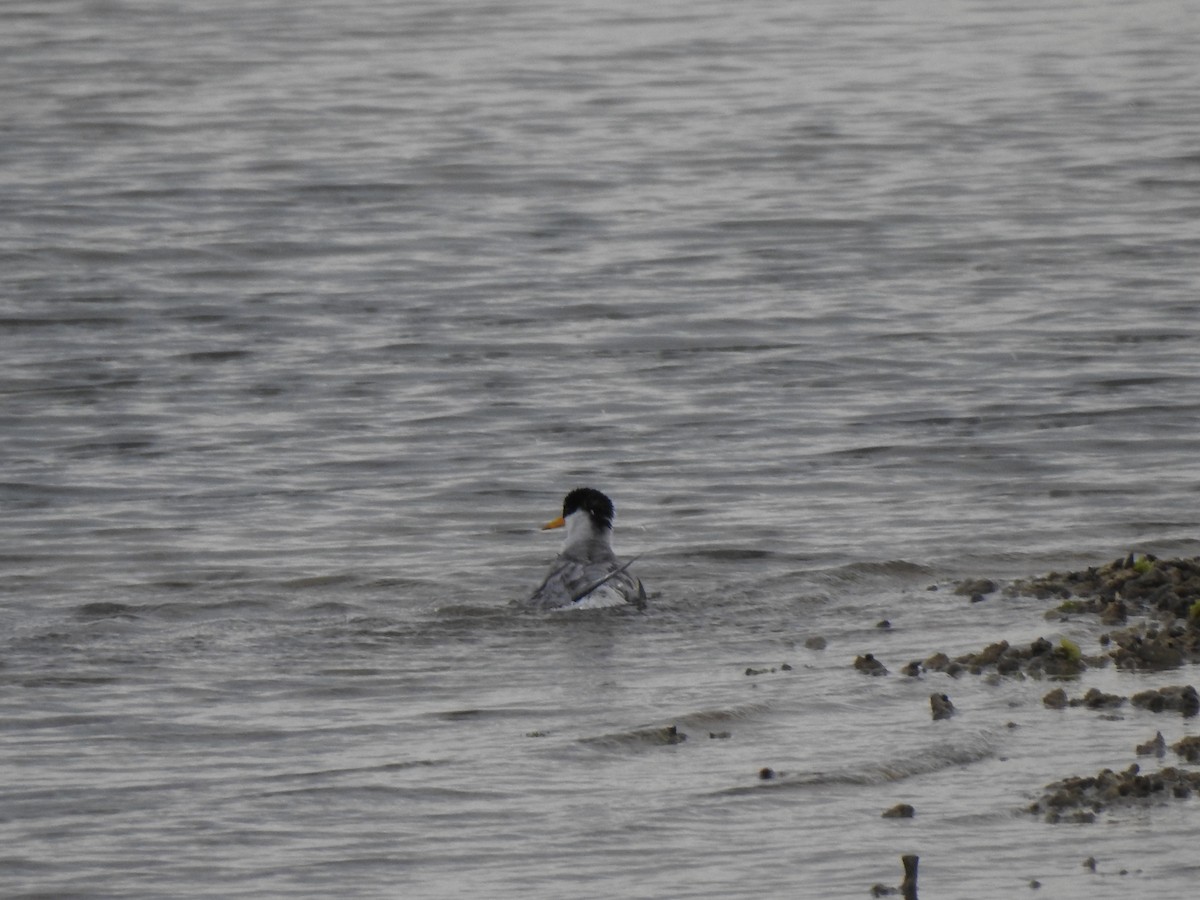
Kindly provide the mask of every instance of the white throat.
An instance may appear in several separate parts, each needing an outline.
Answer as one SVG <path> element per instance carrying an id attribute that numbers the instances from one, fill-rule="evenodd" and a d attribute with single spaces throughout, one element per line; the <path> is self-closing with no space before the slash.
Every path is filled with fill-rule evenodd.
<path id="1" fill-rule="evenodd" d="M 605 545 L 609 545 L 610 530 L 598 527 L 584 510 L 576 510 L 565 518 L 565 533 L 563 551 L 567 552 L 573 550 L 580 550 L 599 541 Z"/>

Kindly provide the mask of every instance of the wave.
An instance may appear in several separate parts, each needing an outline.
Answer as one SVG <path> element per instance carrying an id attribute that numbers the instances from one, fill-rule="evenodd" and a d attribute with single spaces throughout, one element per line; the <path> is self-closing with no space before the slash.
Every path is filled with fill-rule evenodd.
<path id="1" fill-rule="evenodd" d="M 769 778 L 763 778 L 752 785 L 740 785 L 715 791 L 714 795 L 738 795 L 766 789 L 805 789 L 835 785 L 868 786 L 894 783 L 984 761 L 998 755 L 999 742 L 997 733 L 985 732 L 961 742 L 943 742 L 901 754 L 888 759 L 854 765 L 831 771 L 773 772 Z"/>
<path id="2" fill-rule="evenodd" d="M 769 711 L 772 705 L 764 702 L 721 709 L 701 710 L 681 715 L 671 720 L 672 724 L 659 726 L 647 725 L 627 730 L 580 738 L 577 743 L 587 746 L 631 750 L 682 743 L 689 739 L 689 729 L 693 729 L 707 738 L 707 729 L 731 722 L 748 720 Z"/>
<path id="3" fill-rule="evenodd" d="M 928 566 L 901 559 L 877 561 L 860 561 L 830 569 L 814 574 L 829 582 L 856 584 L 878 580 L 890 581 L 895 579 L 906 580 L 930 578 L 935 571 Z"/>

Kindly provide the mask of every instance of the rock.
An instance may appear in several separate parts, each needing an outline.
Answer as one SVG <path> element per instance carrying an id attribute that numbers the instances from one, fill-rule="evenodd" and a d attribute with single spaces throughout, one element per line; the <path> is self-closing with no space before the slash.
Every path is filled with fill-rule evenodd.
<path id="1" fill-rule="evenodd" d="M 912 661 L 901 669 L 901 673 L 909 677 L 919 677 L 921 673 L 922 669 L 920 661 Z"/>
<path id="2" fill-rule="evenodd" d="M 978 653 L 974 655 L 973 664 L 984 666 L 997 664 L 1006 651 L 1010 649 L 1009 643 L 1002 639 L 1001 641 L 991 644 Z"/>
<path id="3" fill-rule="evenodd" d="M 827 643 L 826 638 L 819 636 L 813 636 L 805 639 L 805 647 L 811 650 L 822 650 L 826 649 Z"/>
<path id="4" fill-rule="evenodd" d="M 1057 688 L 1043 696 L 1043 703 L 1046 707 L 1054 709 L 1065 709 L 1068 705 L 1068 699 L 1065 690 L 1061 688 Z"/>
<path id="5" fill-rule="evenodd" d="M 913 818 L 915 815 L 915 810 L 913 806 L 909 804 L 901 803 L 883 812 L 881 818 Z"/>
<path id="6" fill-rule="evenodd" d="M 1180 799 L 1188 797 L 1200 787 L 1200 772 L 1189 772 L 1169 766 L 1148 775 L 1142 774 L 1138 765 L 1134 764 L 1120 773 L 1107 768 L 1092 777 L 1071 777 L 1047 786 L 1041 799 L 1030 806 L 1030 812 L 1044 817 L 1047 822 L 1093 822 L 1096 814 L 1114 806 L 1126 806 L 1161 802 L 1173 797 Z"/>
<path id="7" fill-rule="evenodd" d="M 935 721 L 949 718 L 955 715 L 957 711 L 947 694 L 932 694 L 930 697 L 930 702 L 932 713 L 932 717 Z"/>
<path id="8" fill-rule="evenodd" d="M 891 630 L 893 626 L 889 620 L 885 619 L 876 623 L 876 628 L 882 630 Z"/>
<path id="9" fill-rule="evenodd" d="M 1115 708 L 1121 706 L 1126 702 L 1126 698 L 1118 695 L 1105 693 L 1095 688 L 1090 688 L 1082 698 L 1070 701 L 1070 706 L 1085 706 L 1090 709 Z"/>
<path id="10" fill-rule="evenodd" d="M 857 657 L 854 663 L 855 670 L 874 676 L 883 676 L 888 674 L 886 667 L 871 654 L 870 653 Z"/>
<path id="11" fill-rule="evenodd" d="M 1128 615 L 1128 611 L 1126 606 L 1123 602 L 1114 600 L 1105 606 L 1100 615 L 1101 623 L 1108 625 L 1124 623 L 1127 619 Z"/>
<path id="12" fill-rule="evenodd" d="M 977 675 L 983 675 L 993 669 L 997 676 L 1013 678 L 1031 677 L 1074 678 L 1092 666 L 1104 665 L 1106 657 L 1084 657 L 1078 646 L 1065 637 L 1057 647 L 1044 638 L 1038 638 L 1026 648 L 1015 647 L 1003 640 L 988 645 L 979 651 L 961 655 L 952 661 L 943 653 L 938 653 L 926 659 L 923 665 L 926 671 L 940 671 L 955 677 L 965 670 Z"/>
<path id="13" fill-rule="evenodd" d="M 1184 757 L 1188 762 L 1193 763 L 1200 762 L 1200 737 L 1194 736 L 1189 736 L 1181 739 L 1171 746 L 1172 751 L 1178 755 Z M 1158 741 L 1162 742 L 1161 731 L 1158 735 Z M 1158 753 L 1160 757 L 1166 753 Z"/>
<path id="14" fill-rule="evenodd" d="M 1087 668 L 1087 664 L 1083 659 L 1077 647 L 1072 643 L 1064 641 L 1056 648 L 1043 638 L 1039 638 L 1031 644 L 1029 661 L 1024 668 L 1027 672 L 1055 678 L 1070 678 L 1078 675 Z"/>
<path id="15" fill-rule="evenodd" d="M 709 739 L 720 739 L 722 740 L 731 738 L 731 733 L 728 731 L 723 731 L 719 732 L 709 732 Z"/>
<path id="16" fill-rule="evenodd" d="M 1189 634 L 1187 628 L 1171 628 L 1161 629 L 1155 626 L 1138 625 L 1108 634 L 1108 656 L 1113 659 L 1119 668 L 1142 671 L 1161 671 L 1181 667 L 1186 660 L 1196 659 L 1200 649 L 1200 633 L 1194 630 Z"/>
<path id="17" fill-rule="evenodd" d="M 681 743 L 687 740 L 687 734 L 677 730 L 677 726 L 672 725 L 661 728 L 655 733 L 659 743 L 671 745 Z"/>
<path id="18" fill-rule="evenodd" d="M 923 665 L 926 670 L 945 672 L 951 663 L 950 659 L 945 653 L 939 652 L 929 657 L 925 660 Z"/>
<path id="19" fill-rule="evenodd" d="M 943 653 L 936 653 L 924 661 L 923 667 L 926 672 L 944 672 L 951 678 L 958 678 L 964 671 L 964 666 L 957 660 L 953 660 Z"/>
<path id="20" fill-rule="evenodd" d="M 974 598 L 978 597 L 981 601 L 985 595 L 993 593 L 997 590 L 997 586 L 992 580 L 984 578 L 970 579 L 958 583 L 955 588 L 955 594 L 972 598 L 973 602 L 979 602 Z"/>
<path id="21" fill-rule="evenodd" d="M 774 770 L 768 767 L 764 767 L 759 770 L 758 776 L 760 780 L 773 780 L 776 776 Z"/>
<path id="22" fill-rule="evenodd" d="M 1161 759 L 1165 756 L 1166 750 L 1166 743 L 1161 731 L 1158 731 L 1153 739 L 1143 744 L 1137 745 L 1136 750 L 1137 755 L 1142 756 L 1155 756 Z"/>
<path id="23" fill-rule="evenodd" d="M 1134 705 L 1154 712 L 1177 711 L 1187 718 L 1193 716 L 1200 712 L 1200 696 L 1192 685 L 1163 687 L 1157 690 L 1147 690 L 1134 695 L 1130 699 Z"/>
<path id="24" fill-rule="evenodd" d="M 1066 598 L 1058 607 L 1059 614 L 1095 614 L 1104 625 L 1123 626 L 1132 615 L 1147 616 L 1157 621 L 1130 626 L 1102 637 L 1103 655 L 1088 661 L 1088 665 L 1105 664 L 1094 660 L 1112 660 L 1123 669 L 1160 671 L 1176 668 L 1188 663 L 1200 663 L 1200 558 L 1159 559 L 1151 554 L 1139 555 L 1131 553 L 1105 565 L 1067 573 L 1052 572 L 1042 577 L 1012 583 L 1006 589 L 1006 594 Z M 1049 670 L 1062 668 L 1057 662 Z"/>
<path id="25" fill-rule="evenodd" d="M 1005 676 L 1021 675 L 1020 668 L 1021 662 L 1019 657 L 1011 656 L 1006 656 L 997 662 L 997 674 Z"/>

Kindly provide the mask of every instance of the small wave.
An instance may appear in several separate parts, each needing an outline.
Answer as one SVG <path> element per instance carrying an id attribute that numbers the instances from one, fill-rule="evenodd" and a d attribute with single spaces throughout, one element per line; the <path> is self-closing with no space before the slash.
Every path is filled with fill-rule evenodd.
<path id="1" fill-rule="evenodd" d="M 138 618 L 142 608 L 118 602 L 100 601 L 86 603 L 76 608 L 73 616 L 78 619 L 89 620 L 111 618 Z"/>
<path id="2" fill-rule="evenodd" d="M 355 576 L 345 573 L 328 574 L 304 576 L 281 581 L 279 585 L 285 589 L 296 590 L 336 587 L 350 585 L 354 585 L 358 580 Z"/>
<path id="3" fill-rule="evenodd" d="M 777 555 L 774 551 L 759 548 L 747 547 L 712 547 L 708 548 L 700 548 L 685 555 L 692 558 L 731 562 L 750 560 L 759 560 L 773 557 Z"/>
<path id="4" fill-rule="evenodd" d="M 869 786 L 893 783 L 987 760 L 997 755 L 999 743 L 994 734 L 981 734 L 963 743 L 946 742 L 892 758 L 831 771 L 796 772 L 778 772 L 770 779 L 763 779 L 752 785 L 741 785 L 716 791 L 717 795 L 744 794 L 763 789 L 804 789 L 834 785 Z"/>
<path id="5" fill-rule="evenodd" d="M 288 772 L 267 776 L 264 780 L 270 782 L 295 781 L 311 781 L 409 770 L 413 769 L 438 767 L 448 765 L 451 761 L 436 759 L 414 759 L 373 765 L 297 772 Z"/>
<path id="6" fill-rule="evenodd" d="M 725 708 L 704 709 L 682 714 L 670 720 L 672 724 L 661 726 L 641 726 L 628 730 L 581 738 L 577 742 L 586 746 L 633 750 L 682 743 L 689 739 L 689 732 L 694 731 L 706 738 L 708 729 L 732 722 L 749 720 L 771 710 L 771 704 L 763 701 Z"/>
<path id="7" fill-rule="evenodd" d="M 29 676 L 4 677 L 3 684 L 17 684 L 24 688 L 34 689 L 49 688 L 101 687 L 119 683 L 120 679 L 114 675 L 104 675 L 61 673 L 54 673 Z"/>
<path id="8" fill-rule="evenodd" d="M 611 749 L 623 749 L 634 750 L 678 744 L 687 740 L 687 734 L 679 730 L 677 724 L 658 727 L 650 727 L 578 739 L 580 744 L 587 746 Z"/>
<path id="9" fill-rule="evenodd" d="M 302 612 L 309 615 L 328 616 L 350 616 L 359 612 L 358 608 L 348 603 L 332 600 L 315 603 L 303 608 Z"/>
<path id="10" fill-rule="evenodd" d="M 361 785 L 321 785 L 305 787 L 284 788 L 260 792 L 258 796 L 264 798 L 277 798 L 282 797 L 309 798 L 326 802 L 338 801 L 342 802 L 379 800 L 414 802 L 429 801 L 446 802 L 495 801 L 507 799 L 513 795 L 499 792 L 429 786 L 418 786 L 379 784 Z"/>
<path id="11" fill-rule="evenodd" d="M 443 711 L 425 714 L 429 717 L 447 721 L 478 721 L 498 719 L 524 718 L 533 717 L 544 713 L 540 710 L 522 707 L 484 709 L 482 708 L 469 708 Z"/>
<path id="12" fill-rule="evenodd" d="M 439 619 L 443 620 L 460 618 L 469 619 L 504 619 L 504 607 L 463 603 L 451 603 L 443 605 L 437 606 L 432 609 L 433 614 Z"/>
<path id="13" fill-rule="evenodd" d="M 981 762 L 996 755 L 997 749 L 993 744 L 988 743 L 975 746 L 938 746 L 916 754 L 834 774 L 823 779 L 825 783 L 866 784 L 879 784 L 897 782 L 916 776 L 930 774 L 947 769 Z"/>
<path id="14" fill-rule="evenodd" d="M 675 720 L 677 726 L 684 728 L 704 728 L 711 725 L 736 721 L 744 721 L 758 716 L 771 710 L 771 704 L 763 702 L 721 709 L 702 710 L 682 715 Z"/>
<path id="15" fill-rule="evenodd" d="M 550 612 L 557 614 L 568 614 L 581 611 L 620 608 L 630 605 L 621 594 L 605 585 L 592 591 L 589 595 L 566 606 L 553 608 Z"/>
<path id="16" fill-rule="evenodd" d="M 906 580 L 932 577 L 934 570 L 925 565 L 904 560 L 886 560 L 884 561 L 860 561 L 821 572 L 826 580 L 847 583 L 860 583 L 865 581 L 898 579 Z"/>

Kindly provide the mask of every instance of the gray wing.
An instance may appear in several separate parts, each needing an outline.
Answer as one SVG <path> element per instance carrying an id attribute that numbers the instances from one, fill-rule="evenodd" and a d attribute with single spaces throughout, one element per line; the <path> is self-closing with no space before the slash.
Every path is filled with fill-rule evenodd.
<path id="1" fill-rule="evenodd" d="M 610 571 L 595 581 L 576 590 L 572 598 L 572 602 L 579 601 L 599 588 L 605 585 L 609 585 L 623 596 L 626 602 L 633 603 L 640 608 L 644 606 L 646 598 L 645 590 L 640 580 L 626 572 L 629 568 L 639 557 L 635 555 L 618 567 Z"/>
<path id="2" fill-rule="evenodd" d="M 585 594 L 588 586 L 599 580 L 612 571 L 612 565 L 603 562 L 585 563 L 560 556 L 551 567 L 550 571 L 544 581 L 534 592 L 529 602 L 536 607 L 547 609 L 570 605 L 582 590 Z"/>
<path id="3" fill-rule="evenodd" d="M 606 584 L 612 585 L 630 602 L 640 606 L 644 605 L 646 595 L 640 581 L 626 571 L 633 559 L 620 566 L 615 565 L 615 560 L 586 563 L 560 556 L 553 565 L 547 577 L 530 598 L 530 604 L 536 607 L 547 609 L 567 606 L 585 597 L 593 591 Z"/>

